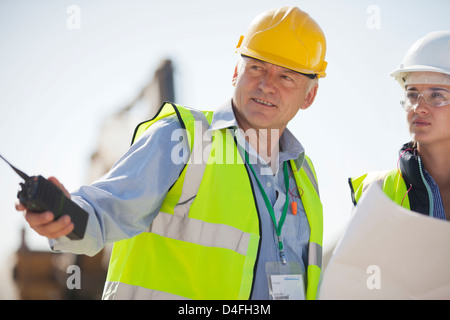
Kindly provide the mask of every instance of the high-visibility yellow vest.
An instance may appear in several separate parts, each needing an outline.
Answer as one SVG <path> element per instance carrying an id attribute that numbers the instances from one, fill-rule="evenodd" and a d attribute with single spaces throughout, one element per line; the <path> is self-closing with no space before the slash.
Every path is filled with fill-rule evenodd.
<path id="1" fill-rule="evenodd" d="M 363 193 L 371 183 L 379 183 L 382 187 L 383 192 L 393 201 L 399 205 L 409 210 L 410 206 L 406 183 L 397 169 L 394 169 L 389 171 L 377 173 L 368 173 L 356 178 L 350 178 L 349 182 L 351 189 L 353 201 L 355 205 L 359 200 Z"/>
<path id="2" fill-rule="evenodd" d="M 227 129 L 211 131 L 210 144 L 200 142 L 212 118 L 212 112 L 202 112 L 167 103 L 162 106 L 155 118 L 139 125 L 136 129 L 134 141 L 153 123 L 167 116 L 176 115 L 186 132 L 191 152 L 190 160 L 168 193 L 158 214 L 147 231 L 132 238 L 120 241 L 114 244 L 104 292 L 104 299 L 223 299 L 250 299 L 260 243 L 259 217 L 249 174 L 237 148 L 233 134 Z M 316 176 L 309 158 L 305 157 L 304 166 L 298 171 L 296 161 L 290 161 L 297 185 L 304 190 L 302 200 L 309 222 L 311 231 L 309 247 L 306 299 L 315 299 L 321 271 L 323 226 L 322 207 L 318 193 Z M 194 158 L 205 153 L 205 144 L 209 157 L 200 164 Z"/>

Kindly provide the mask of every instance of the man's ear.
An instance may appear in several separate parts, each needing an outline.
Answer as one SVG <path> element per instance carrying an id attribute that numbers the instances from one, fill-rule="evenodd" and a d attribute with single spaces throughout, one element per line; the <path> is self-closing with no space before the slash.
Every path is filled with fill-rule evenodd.
<path id="1" fill-rule="evenodd" d="M 314 101 L 317 94 L 318 88 L 318 84 L 315 84 L 309 91 L 305 97 L 305 98 L 301 106 L 300 105 L 300 109 L 305 110 L 311 106 Z"/>
<path id="2" fill-rule="evenodd" d="M 235 68 L 232 80 L 232 85 L 235 86 L 236 84 L 237 79 L 238 75 L 238 63 L 235 67 Z"/>

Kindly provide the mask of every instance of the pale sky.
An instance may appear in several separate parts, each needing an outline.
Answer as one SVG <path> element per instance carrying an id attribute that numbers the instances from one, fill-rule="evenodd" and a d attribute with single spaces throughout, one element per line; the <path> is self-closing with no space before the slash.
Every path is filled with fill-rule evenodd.
<path id="1" fill-rule="evenodd" d="M 71 192 L 86 181 L 90 156 L 96 148 L 99 130 L 103 120 L 130 101 L 151 78 L 160 60 L 171 58 L 175 68 L 176 103 L 205 110 L 212 110 L 232 94 L 231 79 L 237 58 L 235 46 L 253 18 L 262 11 L 286 5 L 294 5 L 309 13 L 324 30 L 327 40 L 327 77 L 320 80 L 318 96 L 312 107 L 299 113 L 288 126 L 301 142 L 316 167 L 324 210 L 324 245 L 330 247 L 340 235 L 351 215 L 352 206 L 347 178 L 370 171 L 395 168 L 400 146 L 409 140 L 404 111 L 400 107 L 401 88 L 389 75 L 401 62 L 407 50 L 416 40 L 433 31 L 450 29 L 450 2 L 443 0 L 420 1 L 414 0 L 303 0 L 292 1 L 264 0 L 228 1 L 172 0 L 161 1 L 117 0 L 100 1 L 90 0 L 57 1 L 35 0 L 1 0 L 0 8 L 0 153 L 29 175 L 57 176 Z M 0 266 L 9 260 L 19 245 L 20 231 L 25 224 L 23 217 L 14 210 L 14 202 L 21 180 L 6 164 L 0 164 L 0 208 L 3 219 L 0 225 Z M 46 240 L 29 229 L 27 239 L 32 248 L 42 250 L 48 249 Z M 80 12 L 79 26 L 70 25 L 73 13 L 71 5 Z"/>

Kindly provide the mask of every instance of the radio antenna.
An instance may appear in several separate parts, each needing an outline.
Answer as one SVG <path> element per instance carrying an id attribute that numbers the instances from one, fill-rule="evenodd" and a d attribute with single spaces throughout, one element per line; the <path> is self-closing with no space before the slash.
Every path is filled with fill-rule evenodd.
<path id="1" fill-rule="evenodd" d="M 15 167 L 7 160 L 0 154 L 0 158 L 4 160 L 16 173 L 26 181 L 27 180 L 31 178 L 20 170 Z"/>

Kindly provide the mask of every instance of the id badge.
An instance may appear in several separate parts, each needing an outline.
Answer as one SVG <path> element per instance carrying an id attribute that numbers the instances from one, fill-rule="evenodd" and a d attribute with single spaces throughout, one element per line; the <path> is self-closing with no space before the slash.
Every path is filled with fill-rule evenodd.
<path id="1" fill-rule="evenodd" d="M 284 264 L 281 262 L 266 262 L 266 272 L 268 283 L 270 299 L 277 300 L 305 300 L 305 291 L 302 270 L 298 262 L 294 261 L 289 261 Z"/>

